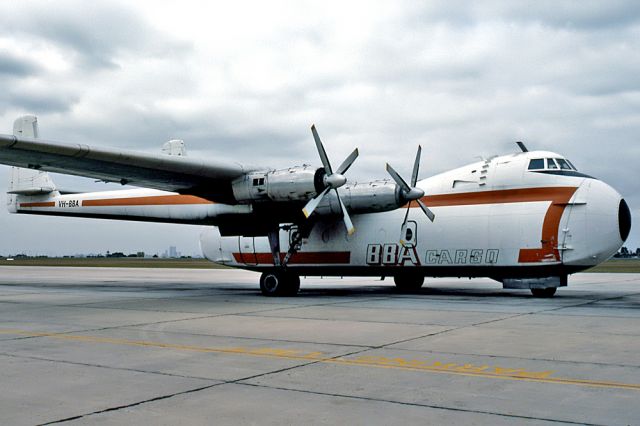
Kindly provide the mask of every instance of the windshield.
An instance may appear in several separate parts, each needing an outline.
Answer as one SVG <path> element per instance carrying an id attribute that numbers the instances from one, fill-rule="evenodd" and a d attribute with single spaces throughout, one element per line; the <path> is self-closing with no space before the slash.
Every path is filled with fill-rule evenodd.
<path id="1" fill-rule="evenodd" d="M 573 171 L 577 171 L 577 170 L 570 161 L 562 158 L 539 158 L 535 159 L 532 159 L 529 161 L 528 170 L 556 170 Z"/>

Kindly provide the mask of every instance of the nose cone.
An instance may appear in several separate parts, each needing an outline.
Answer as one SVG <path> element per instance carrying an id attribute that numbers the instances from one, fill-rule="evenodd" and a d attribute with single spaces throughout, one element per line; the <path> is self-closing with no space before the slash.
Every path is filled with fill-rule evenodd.
<path id="1" fill-rule="evenodd" d="M 566 231 L 565 247 L 569 248 L 564 253 L 563 260 L 565 264 L 584 265 L 592 266 L 601 263 L 615 254 L 623 244 L 629 234 L 631 226 L 631 215 L 627 204 L 620 194 L 610 186 L 600 180 L 590 179 L 584 182 L 574 196 L 565 213 L 567 217 L 567 225 L 562 231 Z"/>
<path id="2" fill-rule="evenodd" d="M 619 229 L 620 233 L 620 237 L 623 242 L 628 238 L 631 228 L 631 215 L 630 210 L 625 200 L 621 199 L 619 204 L 618 217 Z"/>

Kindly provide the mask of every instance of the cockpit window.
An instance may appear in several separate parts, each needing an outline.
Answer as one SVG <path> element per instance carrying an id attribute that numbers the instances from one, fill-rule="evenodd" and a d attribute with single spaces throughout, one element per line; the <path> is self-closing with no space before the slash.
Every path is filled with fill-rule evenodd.
<path id="1" fill-rule="evenodd" d="M 528 170 L 540 170 L 545 168 L 545 166 L 544 159 L 531 159 L 528 168 Z"/>
<path id="2" fill-rule="evenodd" d="M 557 158 L 556 161 L 560 167 L 561 170 L 572 170 L 572 168 L 569 163 L 565 160 L 560 158 Z"/>
<path id="3" fill-rule="evenodd" d="M 528 166 L 528 170 L 558 170 L 573 171 L 577 171 L 577 170 L 570 161 L 562 158 L 549 158 L 543 159 L 540 158 L 536 159 L 531 159 Z"/>

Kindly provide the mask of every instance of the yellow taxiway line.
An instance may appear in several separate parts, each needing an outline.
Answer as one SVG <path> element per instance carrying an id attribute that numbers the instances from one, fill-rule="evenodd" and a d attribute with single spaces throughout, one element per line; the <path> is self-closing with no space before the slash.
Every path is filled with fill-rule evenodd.
<path id="1" fill-rule="evenodd" d="M 231 354 L 332 364 L 343 365 L 405 370 L 497 379 L 590 387 L 622 389 L 640 391 L 640 384 L 625 383 L 561 377 L 554 376 L 555 371 L 530 371 L 520 368 L 506 368 L 498 366 L 468 364 L 463 364 L 430 360 L 407 359 L 399 357 L 392 357 L 362 355 L 329 357 L 322 352 L 310 352 L 292 349 L 233 347 L 209 347 L 190 345 L 183 345 L 150 341 L 83 335 L 76 335 L 60 333 L 10 329 L 0 329 L 0 334 L 8 334 L 31 337 L 42 337 L 70 341 L 144 347 L 206 353 Z"/>

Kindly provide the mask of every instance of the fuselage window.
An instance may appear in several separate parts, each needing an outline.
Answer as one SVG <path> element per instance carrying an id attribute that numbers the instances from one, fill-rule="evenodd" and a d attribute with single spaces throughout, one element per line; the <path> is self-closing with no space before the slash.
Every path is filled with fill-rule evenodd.
<path id="1" fill-rule="evenodd" d="M 572 168 L 566 160 L 559 158 L 556 159 L 556 161 L 560 167 L 561 170 L 572 170 Z"/>
<path id="2" fill-rule="evenodd" d="M 544 159 L 531 159 L 528 168 L 528 170 L 535 170 L 544 169 Z"/>
<path id="3" fill-rule="evenodd" d="M 547 168 L 550 169 L 558 169 L 558 167 L 554 160 L 550 158 L 547 158 Z"/>

